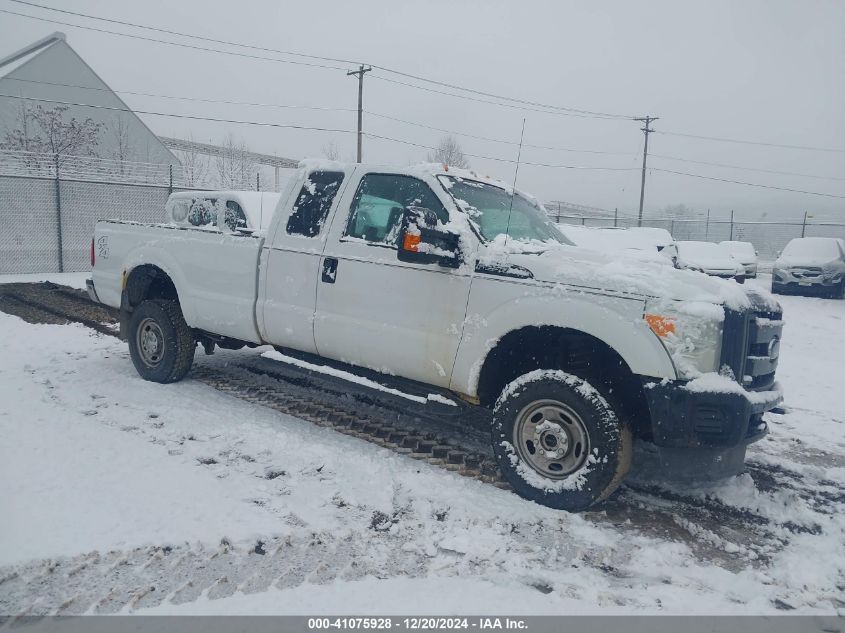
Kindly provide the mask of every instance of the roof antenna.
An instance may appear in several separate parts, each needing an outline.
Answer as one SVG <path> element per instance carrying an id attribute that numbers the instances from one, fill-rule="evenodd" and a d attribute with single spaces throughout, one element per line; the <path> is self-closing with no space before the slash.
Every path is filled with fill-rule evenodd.
<path id="1" fill-rule="evenodd" d="M 513 183 L 510 202 L 507 225 L 505 236 L 505 245 L 506 247 L 509 236 L 509 230 L 514 198 L 516 194 L 516 185 L 521 156 L 521 152 L 523 144 L 525 124 L 526 120 L 527 119 L 523 118 L 518 154 L 516 163 Z"/>

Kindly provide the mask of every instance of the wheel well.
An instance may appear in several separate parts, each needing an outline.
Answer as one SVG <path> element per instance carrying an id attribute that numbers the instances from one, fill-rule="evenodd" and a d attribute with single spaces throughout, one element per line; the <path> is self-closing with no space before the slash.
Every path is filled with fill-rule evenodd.
<path id="1" fill-rule="evenodd" d="M 125 292 L 128 305 L 124 307 L 130 310 L 145 300 L 154 299 L 168 299 L 179 300 L 175 285 L 170 277 L 161 269 L 154 265 L 146 264 L 136 267 L 131 271 L 127 280 Z"/>
<path id="2" fill-rule="evenodd" d="M 588 381 L 609 399 L 619 415 L 624 416 L 636 437 L 648 438 L 650 434 L 650 417 L 641 382 L 632 372 L 621 356 L 606 343 L 588 334 L 575 330 L 553 326 L 528 326 L 511 332 L 504 336 L 486 357 L 480 372 L 477 394 L 482 406 L 492 407 L 505 386 L 519 376 L 537 369 L 560 369 L 578 376 Z"/>

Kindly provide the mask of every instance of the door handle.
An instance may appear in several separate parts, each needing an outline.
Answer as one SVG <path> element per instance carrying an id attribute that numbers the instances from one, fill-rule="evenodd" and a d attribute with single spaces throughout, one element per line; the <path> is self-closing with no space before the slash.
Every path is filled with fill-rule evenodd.
<path id="1" fill-rule="evenodd" d="M 335 283 L 337 274 L 338 260 L 334 258 L 328 257 L 324 259 L 323 264 L 321 279 L 324 283 Z"/>

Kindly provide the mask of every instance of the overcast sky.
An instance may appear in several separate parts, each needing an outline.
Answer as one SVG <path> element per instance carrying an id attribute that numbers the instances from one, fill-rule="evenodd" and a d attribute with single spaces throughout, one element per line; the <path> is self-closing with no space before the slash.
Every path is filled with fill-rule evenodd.
<path id="1" fill-rule="evenodd" d="M 660 133 L 649 136 L 649 166 L 707 176 L 838 195 L 825 197 L 750 187 L 651 171 L 646 186 L 646 214 L 655 214 L 668 205 L 682 204 L 726 217 L 733 207 L 741 217 L 814 215 L 845 220 L 845 1 L 664 1 L 554 2 L 357 0 L 350 2 L 151 0 L 124 2 L 100 0 L 32 0 L 53 7 L 209 37 L 322 56 L 358 60 L 468 88 L 544 104 L 626 116 L 658 115 L 657 131 L 836 149 L 828 152 L 716 142 Z M 327 110 L 213 104 L 121 94 L 130 107 L 164 112 L 355 130 L 356 113 L 357 98 L 357 81 L 340 70 L 309 67 L 181 48 L 0 14 L 1 57 L 58 29 L 66 33 L 71 45 L 114 90 L 290 106 L 316 106 Z M 564 116 L 455 98 L 386 81 L 421 82 L 375 70 L 365 78 L 364 110 L 437 128 L 509 141 L 505 144 L 456 135 L 466 153 L 515 161 L 524 116 L 525 144 L 612 153 L 602 154 L 523 147 L 523 162 L 590 167 L 611 167 L 615 170 L 577 170 L 521 165 L 517 186 L 541 197 L 635 213 L 638 205 L 643 134 L 634 120 Z M 256 151 L 294 158 L 320 156 L 327 143 L 335 142 L 344 158 L 354 160 L 354 133 L 305 131 L 142 116 L 152 129 L 162 135 L 219 141 L 230 133 Z M 442 133 L 365 114 L 364 131 L 422 145 L 436 145 Z M 365 138 L 364 161 L 405 164 L 425 159 L 427 149 L 390 141 Z M 1 0 L 0 9 L 201 46 L 222 46 L 64 15 Z M 514 163 L 471 157 L 473 168 L 509 181 L 514 177 Z M 672 160 L 665 157 L 811 175 L 816 178 L 733 169 Z M 224 47 L 249 54 L 280 57 L 264 52 Z"/>

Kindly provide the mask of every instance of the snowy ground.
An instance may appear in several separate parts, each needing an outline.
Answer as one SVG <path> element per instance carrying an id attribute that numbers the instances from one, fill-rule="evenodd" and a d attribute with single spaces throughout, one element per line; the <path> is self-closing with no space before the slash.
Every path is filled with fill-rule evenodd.
<path id="1" fill-rule="evenodd" d="M 91 272 L 72 272 L 70 273 L 37 273 L 15 274 L 0 274 L 0 284 L 41 282 L 47 281 L 66 286 L 83 290 L 86 289 L 86 279 L 91 277 Z"/>
<path id="2" fill-rule="evenodd" d="M 721 556 L 704 556 L 680 538 L 664 538 L 592 516 L 555 512 L 522 500 L 512 494 L 297 419 L 226 396 L 194 380 L 164 387 L 139 380 L 123 343 L 77 325 L 32 325 L 0 312 L 0 501 L 0 613 L 365 613 L 770 613 L 785 609 L 843 614 L 845 596 L 845 406 L 841 405 L 845 302 L 784 296 L 786 326 L 779 369 L 788 413 L 769 417 L 772 433 L 750 450 L 750 460 L 787 475 L 764 488 L 746 475 L 694 492 L 771 519 L 771 546 L 764 552 L 742 548 L 743 534 L 731 542 L 702 530 L 693 517 L 676 516 L 677 525 L 714 546 Z M 778 482 L 812 481 L 810 494 Z M 258 356 L 262 349 L 236 353 Z"/>

